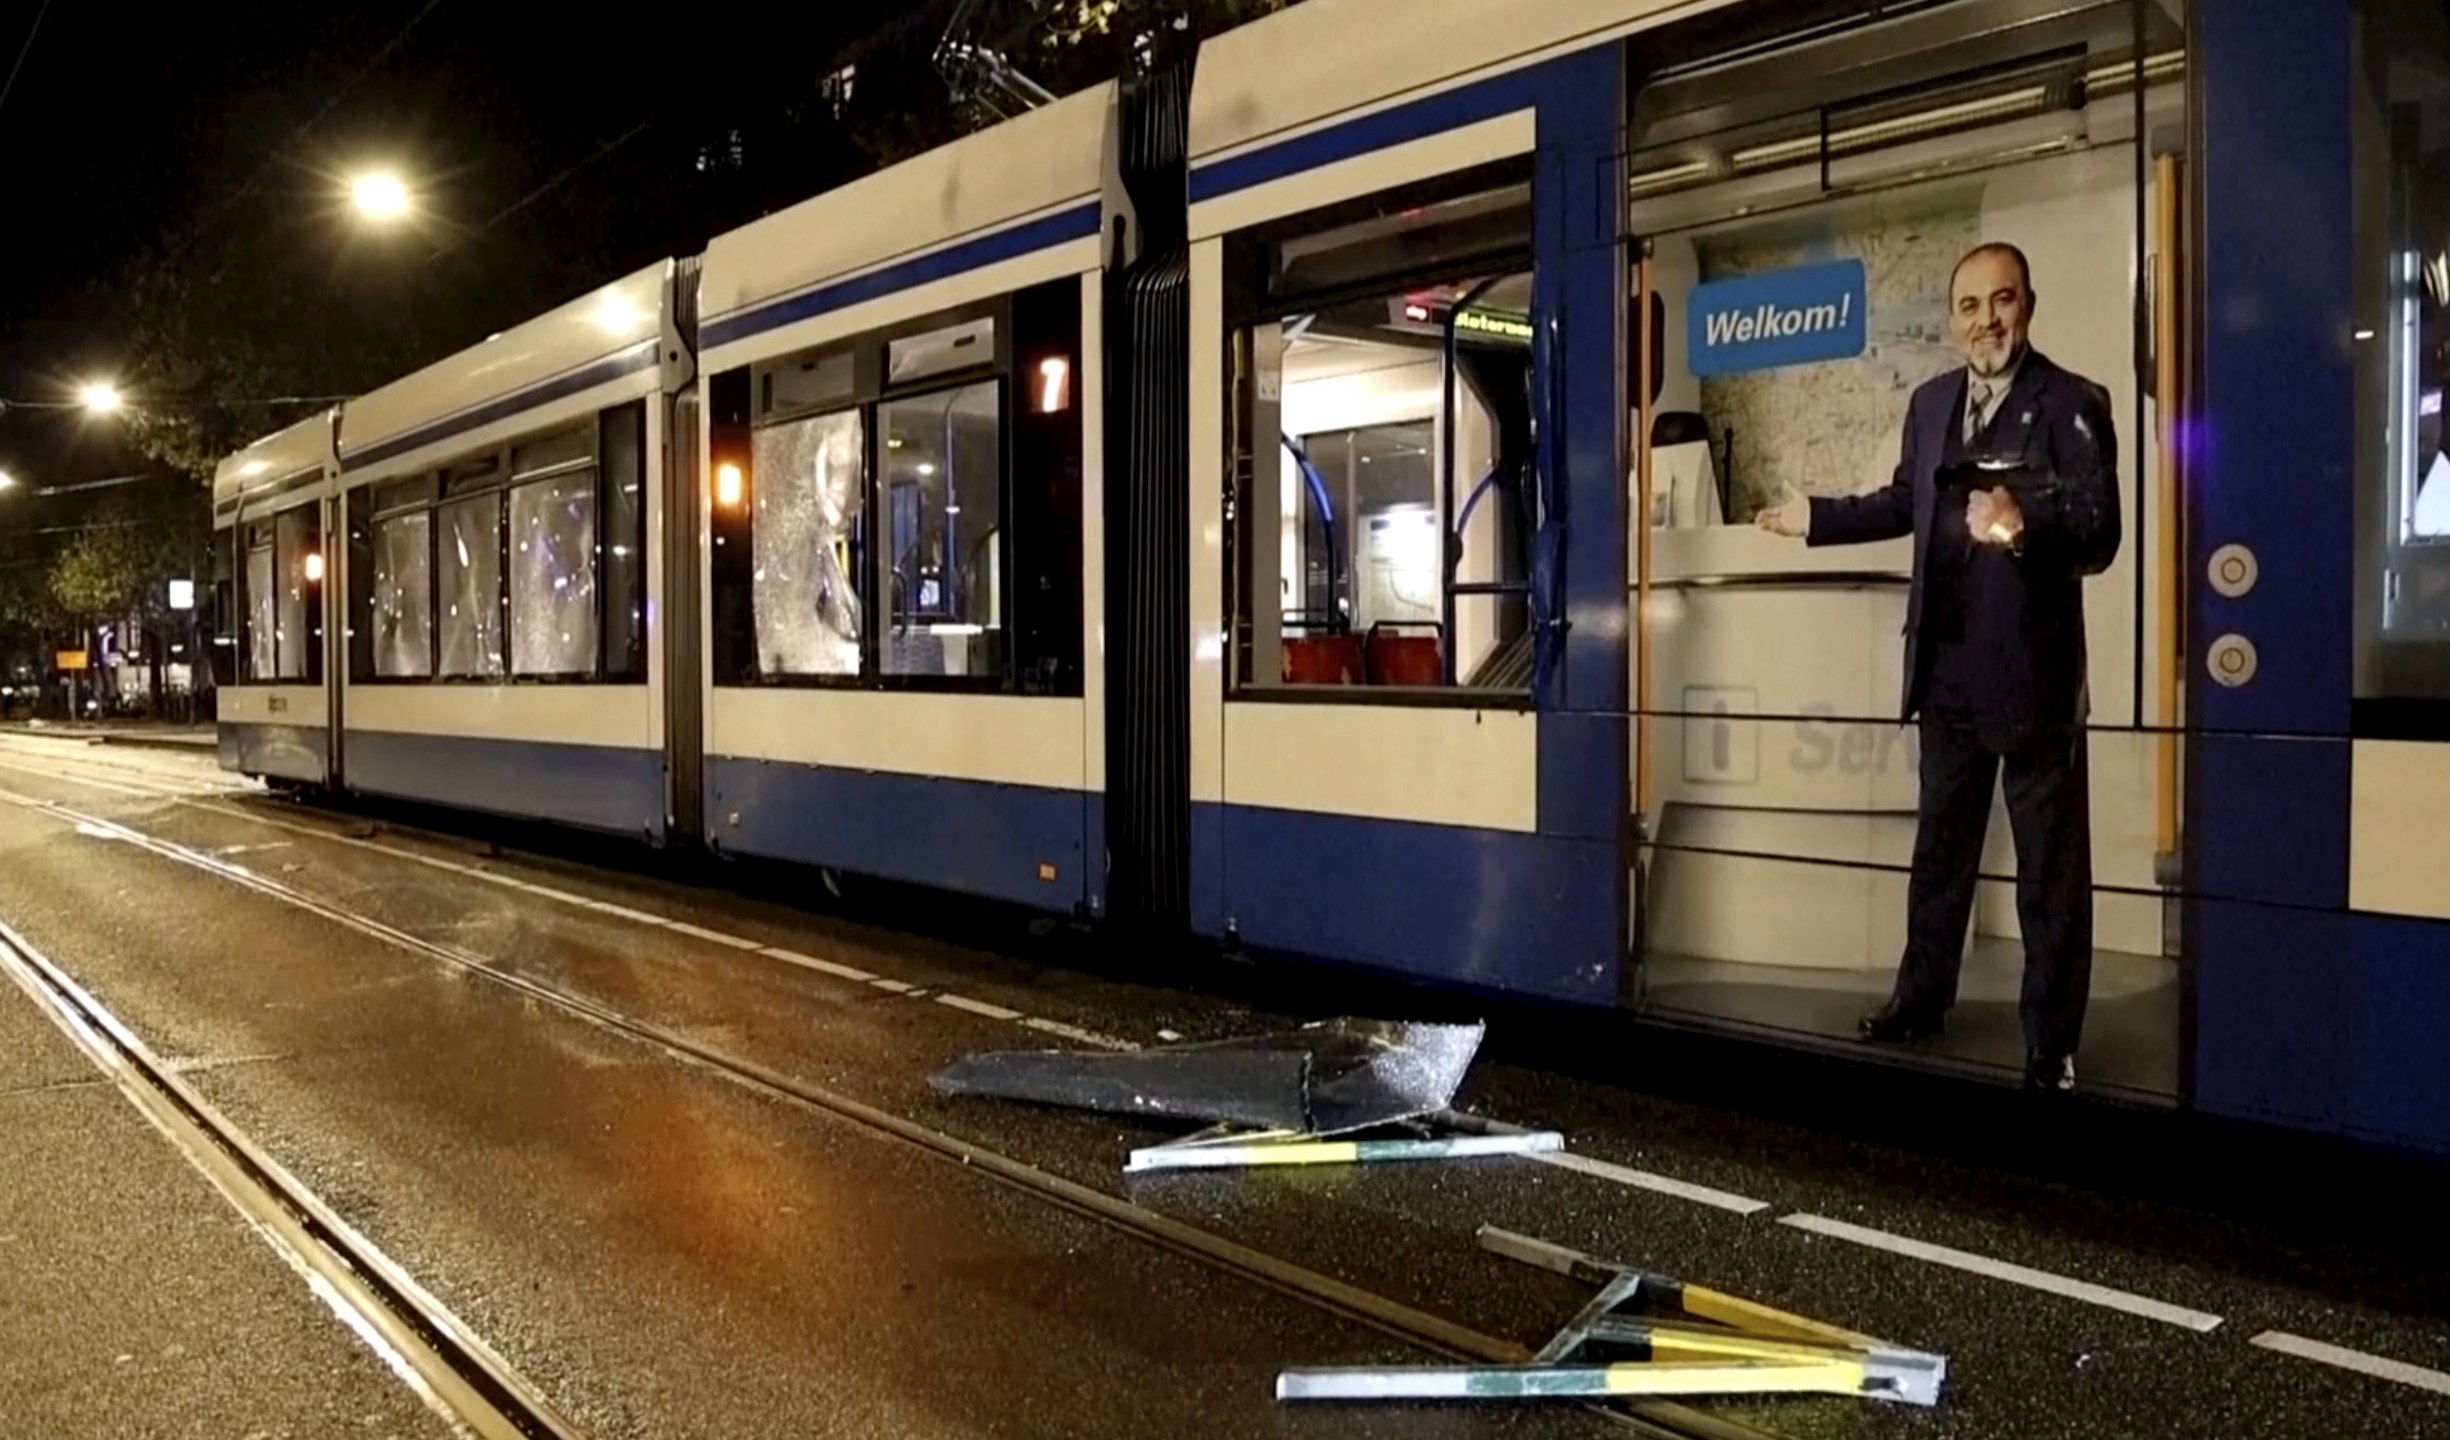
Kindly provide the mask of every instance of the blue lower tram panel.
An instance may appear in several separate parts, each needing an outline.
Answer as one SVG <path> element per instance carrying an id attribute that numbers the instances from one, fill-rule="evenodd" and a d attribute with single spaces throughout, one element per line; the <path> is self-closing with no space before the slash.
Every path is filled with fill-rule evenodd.
<path id="1" fill-rule="evenodd" d="M 712 846 L 730 853 L 811 865 L 1065 913 L 1094 902 L 1102 888 L 1093 882 L 1091 837 L 1102 831 L 1102 797 L 1061 789 L 712 756 L 706 761 L 706 833 Z"/>
<path id="2" fill-rule="evenodd" d="M 2208 1113 L 2373 1141 L 2404 1149 L 2450 1155 L 2450 1049 L 2441 1039 L 2450 1029 L 2450 923 L 2367 914 L 2198 899 L 2188 909 L 2198 961 L 2196 1104 Z"/>
<path id="3" fill-rule="evenodd" d="M 1195 926 L 1213 938 L 1229 934 L 1253 949 L 1342 962 L 1430 981 L 1593 1005 L 1615 1004 L 1621 967 L 1621 941 L 1615 917 L 1620 860 L 1612 843 L 1536 834 L 1232 805 L 1199 804 L 1193 814 L 1192 897 Z"/>
<path id="4" fill-rule="evenodd" d="M 351 730 L 346 735 L 343 782 L 348 790 L 520 819 L 532 819 L 603 832 L 660 840 L 664 832 L 664 769 L 661 755 L 653 750 Z"/>

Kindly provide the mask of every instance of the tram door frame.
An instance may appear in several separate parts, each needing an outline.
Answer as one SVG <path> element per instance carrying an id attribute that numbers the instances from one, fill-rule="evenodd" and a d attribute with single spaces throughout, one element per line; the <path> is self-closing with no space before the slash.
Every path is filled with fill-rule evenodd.
<path id="1" fill-rule="evenodd" d="M 2197 319 L 2189 301 L 2197 210 L 2187 148 L 2194 138 L 2190 124 L 2177 153 L 2155 153 L 2154 136 L 2141 113 L 2151 81 L 2138 74 L 2135 171 L 2139 272 L 2134 330 L 2136 399 L 2131 421 L 2141 424 L 2145 400 L 2153 404 L 2151 431 L 2127 449 L 2134 483 L 2143 487 L 2142 444 L 2152 445 L 2152 483 L 2127 503 L 2143 534 L 2127 536 L 2137 547 L 2137 675 L 2149 688 L 2137 700 L 2142 728 L 2151 733 L 2155 790 L 2152 880 L 2161 893 L 2161 956 L 2176 965 L 2179 994 L 2177 1103 L 2191 1104 L 2195 1019 L 2195 968 L 2183 921 L 2185 739 L 2189 729 L 2186 618 L 2211 579 L 2189 564 L 2182 427 L 2196 379 Z M 1619 1004 L 1638 1012 L 1646 1007 L 1648 943 L 1647 887 L 1661 810 L 1655 758 L 1652 505 L 1657 481 L 1652 431 L 1663 389 L 1663 324 L 1653 270 L 1653 237 L 1635 229 L 1630 205 L 1618 213 L 1630 305 L 1628 389 L 1634 421 L 1620 472 L 1627 480 L 1628 686 L 1631 762 L 1626 775 L 1625 873 L 1630 877 Z M 2134 0 L 2136 42 L 2131 64 L 2145 65 L 2144 7 L 2153 0 Z M 1633 113 L 1643 84 L 1628 85 L 1625 152 L 1637 150 Z M 2189 110 L 2196 104 L 2190 73 Z"/>

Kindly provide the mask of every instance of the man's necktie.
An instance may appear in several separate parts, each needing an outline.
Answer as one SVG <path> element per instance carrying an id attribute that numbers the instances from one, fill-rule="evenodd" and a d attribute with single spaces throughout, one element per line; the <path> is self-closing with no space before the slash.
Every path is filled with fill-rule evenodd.
<path id="1" fill-rule="evenodd" d="M 1991 381 L 1975 378 L 1971 382 L 1968 408 L 1964 420 L 1964 439 L 1970 443 L 1980 432 L 1995 392 L 1995 388 Z"/>

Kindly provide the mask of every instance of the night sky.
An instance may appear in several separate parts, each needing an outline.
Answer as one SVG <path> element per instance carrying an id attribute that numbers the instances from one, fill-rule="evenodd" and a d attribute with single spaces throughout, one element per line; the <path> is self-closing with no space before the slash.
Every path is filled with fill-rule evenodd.
<path id="1" fill-rule="evenodd" d="M 420 359 L 436 358 L 610 278 L 822 187 L 856 164 L 845 141 L 806 121 L 819 81 L 855 42 L 917 31 L 946 8 L 940 0 L 851 0 L 732 15 L 719 33 L 692 24 L 705 11 L 590 9 L 464 0 L 374 0 L 348 7 L 291 0 L 135 9 L 51 0 L 0 112 L 10 262 L 0 292 L 0 399 L 55 399 L 82 377 L 122 374 L 130 359 L 113 278 L 161 247 L 243 284 L 307 295 L 384 333 L 413 331 Z M 0 415 L 0 466 L 43 469 L 64 481 L 143 462 L 80 416 Z M 417 221 L 391 231 L 367 228 L 345 206 L 346 176 L 374 164 L 396 167 L 417 191 Z M 16 62 L 42 0 L 0 2 L 0 65 Z M 710 173 L 698 158 L 739 129 L 750 139 L 744 168 Z M 324 388 L 349 392 L 386 375 L 340 376 Z"/>

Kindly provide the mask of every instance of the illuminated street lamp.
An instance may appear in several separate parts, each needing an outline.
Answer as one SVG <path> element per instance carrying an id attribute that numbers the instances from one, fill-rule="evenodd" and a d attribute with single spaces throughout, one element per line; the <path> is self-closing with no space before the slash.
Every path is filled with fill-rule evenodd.
<path id="1" fill-rule="evenodd" d="M 5 471 L 0 471 L 0 492 L 4 492 L 14 487 L 16 483 L 15 477 Z"/>
<path id="2" fill-rule="evenodd" d="M 114 384 L 94 380 L 79 387 L 73 399 L 34 400 L 0 399 L 0 413 L 16 410 L 57 411 L 81 411 L 89 415 L 100 416 L 115 414 L 125 406 L 123 396 Z"/>
<path id="3" fill-rule="evenodd" d="M 351 201 L 361 217 L 378 222 L 387 222 L 402 218 L 410 208 L 408 191 L 403 181 L 395 174 L 388 172 L 371 172 L 358 177 L 351 182 Z"/>

